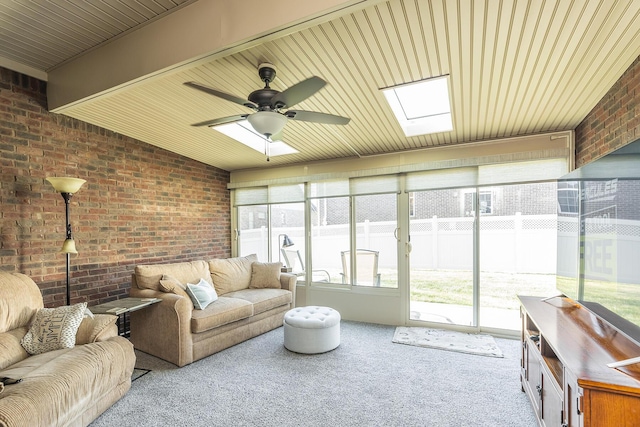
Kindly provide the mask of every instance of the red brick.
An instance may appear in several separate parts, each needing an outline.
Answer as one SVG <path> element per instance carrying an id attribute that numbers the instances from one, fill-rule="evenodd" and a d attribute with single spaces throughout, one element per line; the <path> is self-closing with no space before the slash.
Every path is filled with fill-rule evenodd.
<path id="1" fill-rule="evenodd" d="M 599 158 L 637 139 L 640 135 L 639 127 L 640 104 L 637 100 L 640 95 L 638 91 L 640 87 L 640 56 L 634 62 L 578 126 L 575 130 L 576 154 L 576 166 L 581 166 Z"/>
<path id="2" fill-rule="evenodd" d="M 79 254 L 70 256 L 72 302 L 87 301 L 91 305 L 127 296 L 135 264 L 183 261 L 230 256 L 230 196 L 226 188 L 230 173 L 72 118 L 46 111 L 46 84 L 30 78 L 14 78 L 17 73 L 0 68 L 0 197 L 3 243 L 0 253 L 0 270 L 26 273 L 40 286 L 46 307 L 65 304 L 66 256 L 58 252 L 65 235 L 65 204 L 45 178 L 49 176 L 75 175 L 88 181 L 72 199 L 70 209 L 72 227 Z"/>

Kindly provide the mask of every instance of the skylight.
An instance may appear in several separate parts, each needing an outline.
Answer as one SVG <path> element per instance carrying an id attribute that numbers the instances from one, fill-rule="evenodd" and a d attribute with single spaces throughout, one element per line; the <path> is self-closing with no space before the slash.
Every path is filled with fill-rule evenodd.
<path id="1" fill-rule="evenodd" d="M 280 140 L 274 141 L 269 141 L 263 136 L 257 133 L 251 126 L 247 120 L 215 126 L 211 126 L 211 128 L 224 134 L 257 151 L 264 153 L 266 152 L 267 156 L 275 156 L 298 153 L 297 150 Z M 268 143 L 268 150 L 265 148 Z"/>
<path id="2" fill-rule="evenodd" d="M 393 87 L 382 90 L 389 104 L 404 132 L 407 137 L 453 130 L 448 85 L 448 75 Z"/>

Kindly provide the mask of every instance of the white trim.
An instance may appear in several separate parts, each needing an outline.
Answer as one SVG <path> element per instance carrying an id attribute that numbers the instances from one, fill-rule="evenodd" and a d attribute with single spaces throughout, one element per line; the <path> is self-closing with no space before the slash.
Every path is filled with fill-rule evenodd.
<path id="1" fill-rule="evenodd" d="M 30 66 L 16 61 L 5 57 L 0 56 L 0 67 L 6 68 L 13 71 L 33 77 L 46 82 L 48 80 L 48 76 L 47 72 Z"/>
<path id="2" fill-rule="evenodd" d="M 369 176 L 373 176 L 441 169 L 557 158 L 567 159 L 568 171 L 573 167 L 573 157 L 574 135 L 572 130 L 552 133 L 461 144 L 451 146 L 435 147 L 405 152 L 302 164 L 272 168 L 265 168 L 231 172 L 228 189 L 279 184 L 288 184 Z"/>

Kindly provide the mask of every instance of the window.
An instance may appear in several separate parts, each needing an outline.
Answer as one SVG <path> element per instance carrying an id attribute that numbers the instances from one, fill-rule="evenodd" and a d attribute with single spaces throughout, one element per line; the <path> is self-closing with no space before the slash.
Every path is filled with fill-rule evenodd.
<path id="1" fill-rule="evenodd" d="M 342 284 L 347 283 L 344 279 L 342 267 L 341 255 L 343 251 L 348 251 L 350 243 L 350 216 L 349 197 L 330 197 L 326 198 L 311 199 L 312 210 L 311 217 L 311 241 L 312 271 L 325 272 L 329 282 Z M 327 278 L 320 281 L 326 282 Z"/>
<path id="2" fill-rule="evenodd" d="M 480 214 L 484 214 L 485 215 L 493 213 L 493 193 L 490 191 L 479 191 L 479 210 Z"/>
<path id="3" fill-rule="evenodd" d="M 408 195 L 409 199 L 409 216 L 411 217 L 415 217 L 416 215 L 416 206 L 415 193 L 410 191 Z"/>
<path id="4" fill-rule="evenodd" d="M 285 266 L 291 268 L 300 268 L 295 271 L 302 279 L 304 275 L 303 265 L 288 265 L 297 262 L 297 253 L 298 250 L 303 257 L 305 244 L 304 234 L 304 203 L 269 204 L 271 222 L 270 222 L 271 248 L 271 262 L 280 261 Z M 290 245 L 285 248 L 284 244 L 285 236 L 287 237 Z M 283 253 L 284 248 L 287 252 Z M 291 254 L 296 256 L 288 256 Z M 290 258 L 287 263 L 287 258 Z"/>
<path id="5" fill-rule="evenodd" d="M 238 207 L 238 248 L 240 256 L 246 256 L 252 254 L 257 254 L 259 260 L 265 263 L 268 259 L 267 232 L 268 221 L 267 223 L 267 205 L 252 205 L 250 206 L 242 206 Z"/>
<path id="6" fill-rule="evenodd" d="M 397 288 L 397 240 L 394 234 L 397 227 L 397 193 L 354 196 L 355 214 L 356 255 L 354 260 L 355 264 L 355 285 L 362 286 L 387 287 Z"/>
<path id="7" fill-rule="evenodd" d="M 260 261 L 264 262 L 282 260 L 280 248 L 285 234 L 300 247 L 304 248 L 304 186 L 299 184 L 242 188 L 234 192 L 234 205 L 237 209 L 238 255 L 243 256 L 255 253 Z"/>
<path id="8" fill-rule="evenodd" d="M 449 131 L 453 130 L 451 111 L 449 99 L 448 76 L 444 76 L 384 89 L 383 92 L 389 104 L 406 136 L 412 136 Z"/>
<path id="9" fill-rule="evenodd" d="M 579 191 L 577 182 L 558 182 L 557 186 L 558 186 L 557 192 L 558 196 L 558 213 L 578 215 L 579 211 Z"/>

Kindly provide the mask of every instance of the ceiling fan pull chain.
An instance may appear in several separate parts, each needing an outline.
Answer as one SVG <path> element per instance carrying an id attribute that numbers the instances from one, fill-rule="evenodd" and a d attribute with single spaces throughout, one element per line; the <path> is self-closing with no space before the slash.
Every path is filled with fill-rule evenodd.
<path id="1" fill-rule="evenodd" d="M 269 162 L 270 160 L 270 147 L 269 140 L 267 139 L 265 139 L 265 149 L 266 161 Z"/>

